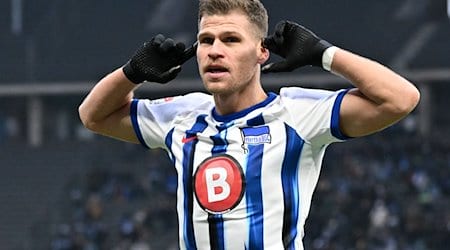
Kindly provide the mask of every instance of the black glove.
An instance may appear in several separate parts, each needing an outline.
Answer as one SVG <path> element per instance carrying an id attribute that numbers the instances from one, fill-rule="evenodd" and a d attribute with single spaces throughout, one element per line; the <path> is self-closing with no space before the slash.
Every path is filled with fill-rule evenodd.
<path id="1" fill-rule="evenodd" d="M 145 42 L 134 54 L 122 69 L 127 78 L 133 83 L 138 84 L 144 81 L 162 83 L 166 83 L 174 79 L 181 70 L 181 65 L 195 55 L 197 45 L 196 43 L 186 50 L 185 44 L 180 42 L 175 44 L 171 38 L 165 38 L 162 34 L 158 34 L 148 42 Z"/>
<path id="2" fill-rule="evenodd" d="M 331 44 L 315 35 L 313 32 L 302 26 L 296 23 L 288 21 L 281 21 L 276 26 L 273 34 L 264 39 L 264 46 L 272 52 L 284 58 L 284 61 L 273 63 L 266 65 L 262 68 L 262 73 L 277 72 L 287 72 L 295 70 L 297 68 L 307 65 L 319 66 L 322 67 L 322 55 L 326 49 L 332 46 Z"/>

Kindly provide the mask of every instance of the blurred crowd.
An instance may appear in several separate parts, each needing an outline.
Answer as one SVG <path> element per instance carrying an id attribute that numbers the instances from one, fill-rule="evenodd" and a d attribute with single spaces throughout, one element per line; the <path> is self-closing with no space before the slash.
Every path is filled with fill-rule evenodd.
<path id="1" fill-rule="evenodd" d="M 407 249 L 415 250 L 436 249 L 446 249 L 450 243 L 450 158 L 450 143 L 445 135 L 440 133 L 428 139 L 395 127 L 381 133 L 364 139 L 358 139 L 346 145 L 336 145 L 329 149 L 321 179 L 318 184 L 306 229 L 306 249 L 382 249 L 386 250 Z"/>
<path id="2" fill-rule="evenodd" d="M 136 166 L 129 158 L 127 162 L 122 162 L 124 170 L 111 170 L 106 167 L 93 168 L 80 180 L 73 181 L 68 185 L 66 197 L 67 205 L 61 212 L 63 220 L 53 226 L 54 235 L 50 244 L 52 250 L 98 250 L 102 249 L 125 250 L 177 249 L 176 216 L 175 212 L 176 174 L 164 152 L 155 150 L 148 153 L 141 150 L 137 150 L 126 153 L 149 154 L 148 156 L 135 157 L 134 161 L 146 161 L 146 167 L 144 171 Z"/>
<path id="3" fill-rule="evenodd" d="M 424 138 L 415 132 L 400 126 L 395 126 L 378 134 L 360 139 L 353 139 L 347 142 L 333 144 L 328 148 L 319 182 L 314 195 L 310 214 L 305 226 L 304 249 L 331 250 L 373 250 L 378 249 L 391 250 L 404 249 L 408 250 L 445 249 L 450 245 L 450 156 L 450 142 L 442 131 L 428 138 Z M 126 167 L 121 171 L 110 170 L 106 167 L 92 169 L 82 180 L 68 188 L 67 199 L 70 205 L 66 219 L 55 226 L 52 240 L 50 244 L 52 250 L 72 250 L 77 249 L 96 250 L 105 249 L 124 250 L 177 249 L 177 231 L 175 209 L 176 175 L 163 151 L 154 150 L 149 152 L 136 151 L 135 154 L 148 154 L 145 171 L 137 171 Z"/>

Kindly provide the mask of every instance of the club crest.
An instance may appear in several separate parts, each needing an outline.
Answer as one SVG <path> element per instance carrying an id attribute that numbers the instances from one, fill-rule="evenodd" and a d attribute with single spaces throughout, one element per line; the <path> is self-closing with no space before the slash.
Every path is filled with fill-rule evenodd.
<path id="1" fill-rule="evenodd" d="M 268 126 L 262 126 L 258 127 L 252 127 L 242 128 L 241 131 L 242 140 L 243 140 L 242 148 L 246 151 L 247 148 L 246 145 L 253 145 L 270 144 L 271 142 L 271 137 L 270 130 Z"/>

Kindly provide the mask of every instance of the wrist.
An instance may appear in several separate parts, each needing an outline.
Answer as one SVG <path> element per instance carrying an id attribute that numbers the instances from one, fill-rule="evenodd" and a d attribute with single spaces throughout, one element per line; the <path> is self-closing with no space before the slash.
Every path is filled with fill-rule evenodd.
<path id="1" fill-rule="evenodd" d="M 143 82 L 146 79 L 144 79 L 140 76 L 139 75 L 132 67 L 130 62 L 127 62 L 122 68 L 122 70 L 124 74 L 128 80 L 135 84 L 139 84 Z"/>
<path id="2" fill-rule="evenodd" d="M 339 47 L 333 46 L 326 48 L 322 55 L 322 66 L 325 70 L 330 71 L 331 71 L 331 67 L 335 53 Z"/>
<path id="3" fill-rule="evenodd" d="M 329 48 L 334 46 L 325 40 L 318 38 L 317 37 L 317 41 L 314 46 L 314 47 L 311 48 L 313 57 L 312 58 L 311 65 L 319 67 L 323 67 L 323 56 L 325 51 Z"/>

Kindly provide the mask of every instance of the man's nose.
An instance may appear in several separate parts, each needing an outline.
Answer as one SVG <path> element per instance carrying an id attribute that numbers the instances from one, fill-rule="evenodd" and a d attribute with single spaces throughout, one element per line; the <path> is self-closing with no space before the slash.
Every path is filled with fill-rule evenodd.
<path id="1" fill-rule="evenodd" d="M 224 53 L 224 48 L 223 43 L 217 40 L 215 40 L 211 45 L 209 49 L 208 54 L 209 57 L 214 59 L 218 58 L 223 57 Z"/>

